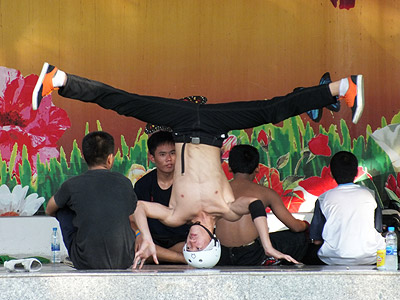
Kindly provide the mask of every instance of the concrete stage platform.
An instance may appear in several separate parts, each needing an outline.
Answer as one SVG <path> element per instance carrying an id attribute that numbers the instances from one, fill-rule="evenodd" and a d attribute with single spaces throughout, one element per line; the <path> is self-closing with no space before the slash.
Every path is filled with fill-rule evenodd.
<path id="1" fill-rule="evenodd" d="M 56 265 L 44 265 L 39 272 L 31 273 L 8 273 L 4 267 L 0 267 L 0 299 L 37 299 L 41 300 L 52 299 L 62 300 L 109 299 L 211 299 L 215 300 L 228 299 L 344 299 L 350 300 L 357 299 L 400 299 L 400 272 L 377 271 L 373 266 L 303 266 L 246 267 L 203 269 L 194 269 L 186 266 L 166 265 L 161 266 L 147 265 L 142 270 L 86 271 L 78 271 L 61 263 Z"/>

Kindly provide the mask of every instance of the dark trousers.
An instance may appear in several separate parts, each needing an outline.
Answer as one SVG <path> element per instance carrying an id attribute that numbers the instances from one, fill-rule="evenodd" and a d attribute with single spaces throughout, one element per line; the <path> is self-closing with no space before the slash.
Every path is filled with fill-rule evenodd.
<path id="1" fill-rule="evenodd" d="M 254 266 L 261 265 L 268 258 L 265 253 L 261 243 L 259 239 L 256 239 L 252 244 L 239 247 L 221 247 L 221 257 L 218 265 L 223 266 Z M 270 239 L 274 248 L 283 253 L 290 255 L 300 262 L 307 251 L 306 236 L 304 232 L 297 233 L 287 230 L 279 232 L 270 233 Z"/>
<path id="2" fill-rule="evenodd" d="M 303 259 L 302 262 L 307 265 L 326 265 L 318 256 L 318 250 L 321 248 L 322 244 L 320 245 L 316 245 L 312 243 L 309 243 L 306 254 Z"/>
<path id="3" fill-rule="evenodd" d="M 56 214 L 56 218 L 59 222 L 63 238 L 63 242 L 70 256 L 70 251 L 72 243 L 74 240 L 76 235 L 77 229 L 77 228 L 73 226 L 73 222 L 72 222 L 75 215 L 75 213 L 70 209 L 66 207 L 58 210 Z"/>
<path id="4" fill-rule="evenodd" d="M 122 115 L 133 117 L 142 121 L 170 127 L 176 133 L 183 134 L 197 132 L 220 136 L 232 130 L 250 128 L 269 123 L 278 123 L 290 117 L 295 116 L 312 109 L 322 108 L 337 101 L 331 94 L 328 85 L 323 85 L 298 90 L 285 96 L 276 97 L 269 100 L 242 101 L 214 104 L 197 104 L 190 102 L 167 98 L 139 95 L 120 90 L 99 82 L 68 74 L 66 85 L 59 89 L 59 94 L 64 97 L 80 100 L 86 102 L 96 103 L 106 109 L 111 109 Z"/>

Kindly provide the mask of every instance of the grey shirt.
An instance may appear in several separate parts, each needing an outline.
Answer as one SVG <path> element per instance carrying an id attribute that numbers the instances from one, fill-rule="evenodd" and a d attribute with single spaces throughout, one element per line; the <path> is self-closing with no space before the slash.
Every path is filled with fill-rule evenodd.
<path id="1" fill-rule="evenodd" d="M 131 181 L 121 174 L 107 170 L 90 170 L 83 174 L 72 178 L 64 182 L 53 198 L 59 208 L 68 207 L 75 213 L 73 224 L 77 230 L 76 235 L 72 242 L 69 256 L 77 269 L 126 269 L 132 265 L 134 257 L 134 249 L 135 235 L 130 226 L 129 217 L 136 209 L 137 199 Z"/>

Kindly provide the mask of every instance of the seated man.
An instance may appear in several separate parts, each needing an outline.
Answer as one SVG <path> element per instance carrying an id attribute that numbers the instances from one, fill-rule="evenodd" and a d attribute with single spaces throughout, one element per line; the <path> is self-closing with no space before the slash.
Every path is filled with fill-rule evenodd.
<path id="1" fill-rule="evenodd" d="M 310 110 L 325 107 L 337 102 L 336 95 L 352 109 L 354 123 L 360 118 L 364 106 L 363 87 L 363 75 L 357 75 L 309 88 L 298 89 L 288 95 L 267 100 L 245 101 L 214 104 L 199 104 L 190 102 L 151 96 L 143 96 L 116 89 L 103 83 L 64 73 L 45 62 L 32 96 L 33 109 L 37 109 L 43 97 L 58 89 L 61 96 L 86 102 L 95 103 L 106 109 L 111 109 L 122 115 L 134 117 L 145 122 L 167 126 L 173 130 L 177 157 L 174 176 L 174 182 L 169 207 L 155 203 L 139 201 L 138 208 L 135 213 L 135 220 L 143 235 L 143 241 L 135 256 L 134 268 L 139 260 L 143 266 L 145 259 L 151 255 L 157 264 L 156 250 L 147 225 L 147 217 L 157 218 L 169 226 L 179 226 L 188 222 L 193 222 L 201 226 L 191 226 L 184 251 L 191 252 L 190 256 L 198 261 L 205 262 L 201 255 L 208 257 L 208 253 L 218 246 L 217 242 L 210 241 L 210 234 L 213 230 L 217 219 L 222 218 L 232 221 L 238 220 L 243 214 L 249 213 L 249 204 L 258 199 L 246 198 L 235 200 L 230 186 L 222 169 L 220 159 L 220 148 L 229 131 L 236 129 L 252 128 L 267 123 L 276 123 Z M 255 224 L 259 231 L 261 241 L 265 242 L 266 219 L 256 217 Z M 277 259 L 283 258 L 293 262 L 290 256 L 279 254 Z M 264 208 L 257 205 L 255 210 Z"/>
<path id="2" fill-rule="evenodd" d="M 358 171 L 358 160 L 352 153 L 345 151 L 340 151 L 333 156 L 330 163 L 331 172 L 333 177 L 338 184 L 338 186 L 320 195 L 315 205 L 314 215 L 310 227 L 310 236 L 312 243 L 303 262 L 307 264 L 350 265 L 365 265 L 376 264 L 376 253 L 378 249 L 385 249 L 385 241 L 381 234 L 375 229 L 374 217 L 377 206 L 373 191 L 365 187 L 353 183 Z"/>
<path id="3" fill-rule="evenodd" d="M 172 188 L 175 162 L 176 157 L 175 152 L 175 145 L 172 134 L 166 131 L 158 131 L 151 134 L 147 141 L 148 151 L 148 155 L 151 162 L 155 164 L 156 168 L 144 176 L 135 183 L 134 189 L 138 199 L 150 202 L 159 203 L 168 207 L 170 200 Z M 182 251 L 189 228 L 187 224 L 177 227 L 170 227 L 165 225 L 158 220 L 149 218 L 148 223 L 151 235 L 156 247 L 157 257 L 160 262 L 179 263 L 186 264 Z M 137 245 L 140 245 L 142 235 L 139 234 L 136 239 Z"/>
<path id="4" fill-rule="evenodd" d="M 83 138 L 82 145 L 83 156 L 88 166 L 88 171 L 81 175 L 71 178 L 64 182 L 56 193 L 49 201 L 46 208 L 46 214 L 54 216 L 58 219 L 66 248 L 75 268 L 80 269 L 127 269 L 132 265 L 134 258 L 135 235 L 130 226 L 129 217 L 135 211 L 137 200 L 130 180 L 121 174 L 110 171 L 114 161 L 114 138 L 106 132 L 99 131 L 89 133 Z"/>
<path id="5" fill-rule="evenodd" d="M 255 147 L 248 145 L 237 145 L 230 150 L 229 157 L 229 167 L 235 177 L 230 182 L 235 198 L 237 199 L 243 196 L 252 197 L 261 200 L 265 207 L 270 207 L 272 211 L 280 221 L 290 229 L 285 231 L 270 233 L 267 245 L 264 248 L 258 237 L 259 235 L 250 215 L 245 215 L 235 222 L 231 222 L 221 219 L 217 221 L 216 230 L 216 234 L 221 243 L 222 247 L 221 258 L 218 265 L 237 265 L 241 266 L 248 265 L 266 265 L 272 262 L 268 259 L 275 256 L 272 249 L 275 249 L 290 255 L 297 260 L 301 260 L 306 252 L 307 246 L 305 230 L 308 228 L 308 223 L 294 218 L 285 206 L 280 197 L 274 190 L 255 183 L 254 179 L 258 171 L 259 161 L 259 153 Z"/>

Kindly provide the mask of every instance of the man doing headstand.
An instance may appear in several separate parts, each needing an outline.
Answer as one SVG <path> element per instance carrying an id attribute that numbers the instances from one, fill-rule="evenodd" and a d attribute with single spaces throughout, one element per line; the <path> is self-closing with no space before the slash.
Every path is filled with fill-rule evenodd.
<path id="1" fill-rule="evenodd" d="M 243 197 L 235 201 L 230 185 L 221 167 L 220 148 L 229 130 L 251 128 L 267 123 L 276 123 L 310 110 L 324 107 L 337 102 L 336 96 L 344 100 L 353 111 L 353 122 L 357 122 L 361 115 L 364 106 L 363 93 L 363 75 L 357 75 L 319 86 L 299 89 L 285 96 L 272 98 L 271 100 L 244 101 L 214 104 L 200 104 L 159 97 L 138 95 L 114 88 L 103 83 L 64 73 L 45 62 L 33 93 L 33 109 L 37 109 L 42 98 L 58 88 L 61 96 L 87 102 L 96 103 L 106 109 L 111 109 L 122 115 L 134 117 L 144 122 L 168 126 L 172 128 L 175 141 L 177 158 L 175 167 L 174 182 L 169 207 L 154 203 L 145 203 L 139 200 L 135 215 L 135 220 L 143 235 L 143 241 L 135 256 L 134 266 L 140 261 L 142 266 L 146 257 L 153 256 L 153 260 L 157 263 L 154 244 L 147 226 L 147 217 L 160 219 L 167 226 L 179 226 L 190 221 L 200 226 L 191 226 L 184 252 L 189 263 L 199 267 L 206 260 L 208 268 L 219 261 L 209 263 L 208 254 L 218 243 L 210 239 L 216 220 L 222 218 L 232 221 L 238 220 L 243 214 L 253 213 L 262 244 L 265 240 L 263 235 L 267 226 L 266 218 L 257 217 L 264 209 L 262 202 L 255 199 Z M 275 258 L 294 261 L 291 257 L 278 252 Z M 249 205 L 254 202 L 258 202 L 249 209 Z M 203 259 L 203 253 L 208 258 Z"/>

